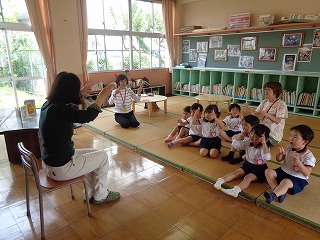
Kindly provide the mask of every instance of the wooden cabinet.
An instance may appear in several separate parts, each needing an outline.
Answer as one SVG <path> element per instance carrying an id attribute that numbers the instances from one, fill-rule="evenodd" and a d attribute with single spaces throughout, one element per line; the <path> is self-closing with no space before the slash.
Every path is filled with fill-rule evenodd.
<path id="1" fill-rule="evenodd" d="M 267 82 L 273 81 L 280 82 L 283 87 L 283 93 L 281 97 L 287 104 L 290 113 L 315 117 L 320 117 L 320 107 L 319 103 L 320 91 L 320 73 L 297 72 L 269 71 L 241 69 L 194 68 L 188 69 L 175 67 L 172 72 L 172 94 L 190 97 L 194 97 L 203 94 L 221 94 L 233 97 L 233 102 L 242 105 L 246 103 L 252 106 L 257 107 L 264 98 L 263 85 Z M 196 89 L 196 91 L 191 91 L 191 89 Z M 191 86 L 200 86 L 194 88 Z"/>

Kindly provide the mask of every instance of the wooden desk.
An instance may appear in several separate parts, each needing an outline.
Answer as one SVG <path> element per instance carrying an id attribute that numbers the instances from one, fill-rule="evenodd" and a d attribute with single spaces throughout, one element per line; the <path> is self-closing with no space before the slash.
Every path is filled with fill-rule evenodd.
<path id="1" fill-rule="evenodd" d="M 204 101 L 208 101 L 210 105 L 212 103 L 218 105 L 218 102 L 228 102 L 228 107 L 230 106 L 232 99 L 232 97 L 223 95 L 206 94 L 202 94 L 204 95 L 199 95 L 194 98 L 198 101 L 197 102 L 198 104 L 200 100 Z"/>
<path id="2" fill-rule="evenodd" d="M 39 124 L 40 109 L 37 109 L 37 114 L 33 116 L 29 116 L 26 120 L 21 120 L 21 118 L 17 117 L 16 112 L 14 112 L 4 121 L 0 127 L 0 134 L 4 135 L 6 146 L 9 162 L 14 163 L 21 163 L 21 160 L 17 145 L 18 142 L 23 142 L 26 148 L 33 152 L 37 158 L 41 157 L 38 128 Z"/>
<path id="3" fill-rule="evenodd" d="M 166 114 L 167 110 L 167 97 L 165 96 L 160 95 L 148 96 L 142 95 L 140 99 L 140 102 L 147 103 L 148 107 L 149 118 L 150 117 L 152 116 L 152 103 L 162 102 L 163 100 L 164 104 L 164 111 Z M 132 110 L 135 111 L 135 102 L 136 101 L 132 100 Z"/>

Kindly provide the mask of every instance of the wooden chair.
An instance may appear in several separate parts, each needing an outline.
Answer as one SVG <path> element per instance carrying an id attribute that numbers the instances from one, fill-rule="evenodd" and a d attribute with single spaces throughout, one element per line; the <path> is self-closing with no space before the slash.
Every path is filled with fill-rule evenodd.
<path id="1" fill-rule="evenodd" d="M 27 216 L 29 217 L 31 216 L 30 211 L 29 181 L 29 177 L 34 177 L 39 197 L 40 214 L 41 228 L 41 239 L 45 239 L 44 223 L 43 204 L 43 195 L 50 192 L 54 191 L 67 186 L 70 186 L 71 194 L 72 199 L 75 199 L 73 192 L 72 185 L 78 182 L 82 182 L 84 185 L 86 201 L 87 206 L 88 216 L 92 216 L 90 205 L 88 200 L 88 196 L 87 187 L 84 181 L 84 176 L 80 176 L 80 177 L 69 180 L 63 181 L 57 181 L 53 180 L 48 177 L 43 169 L 39 170 L 37 160 L 33 153 L 24 147 L 23 143 L 19 141 L 18 147 L 20 154 L 25 173 L 26 189 L 26 194 Z"/>

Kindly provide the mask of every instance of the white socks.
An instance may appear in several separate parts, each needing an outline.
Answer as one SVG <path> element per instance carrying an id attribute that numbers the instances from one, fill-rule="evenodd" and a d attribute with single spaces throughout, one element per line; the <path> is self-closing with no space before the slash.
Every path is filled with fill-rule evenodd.
<path id="1" fill-rule="evenodd" d="M 221 185 L 225 182 L 224 179 L 220 178 L 218 178 L 218 179 L 214 185 L 214 189 L 215 188 L 219 190 L 221 190 Z"/>
<path id="2" fill-rule="evenodd" d="M 233 187 L 235 188 L 229 189 L 225 189 L 221 188 L 221 191 L 228 195 L 229 195 L 236 198 L 241 191 L 241 189 L 237 186 Z"/>

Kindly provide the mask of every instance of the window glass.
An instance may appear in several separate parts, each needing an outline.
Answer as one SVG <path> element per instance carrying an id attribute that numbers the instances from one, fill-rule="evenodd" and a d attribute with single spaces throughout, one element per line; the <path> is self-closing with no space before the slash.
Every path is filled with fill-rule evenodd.
<path id="1" fill-rule="evenodd" d="M 87 65 L 89 71 L 94 71 L 117 70 L 164 67 L 168 66 L 165 55 L 167 54 L 165 41 L 164 28 L 162 18 L 162 5 L 159 3 L 154 3 L 146 1 L 132 0 L 90 0 L 90 8 L 88 5 L 88 24 L 89 28 L 88 45 L 88 54 Z"/>

